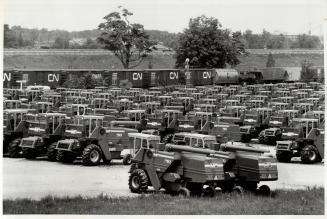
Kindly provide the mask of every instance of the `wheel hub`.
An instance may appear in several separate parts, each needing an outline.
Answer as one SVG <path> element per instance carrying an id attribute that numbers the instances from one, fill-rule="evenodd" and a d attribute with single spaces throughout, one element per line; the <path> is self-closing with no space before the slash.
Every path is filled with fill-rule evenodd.
<path id="1" fill-rule="evenodd" d="M 135 188 L 139 188 L 140 184 L 140 181 L 138 177 L 136 176 L 135 175 L 132 179 L 132 186 Z"/>
<path id="2" fill-rule="evenodd" d="M 91 152 L 90 155 L 90 160 L 93 162 L 97 162 L 99 158 L 100 155 L 99 155 L 98 151 L 95 150 Z"/>

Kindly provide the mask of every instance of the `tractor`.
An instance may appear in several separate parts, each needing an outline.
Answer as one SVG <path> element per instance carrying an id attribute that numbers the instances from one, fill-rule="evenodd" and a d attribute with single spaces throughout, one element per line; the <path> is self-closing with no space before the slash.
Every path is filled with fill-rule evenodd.
<path id="1" fill-rule="evenodd" d="M 324 158 L 324 130 L 318 128 L 318 119 L 297 118 L 292 120 L 291 127 L 286 131 L 285 129 L 282 135 L 283 141 L 277 141 L 276 148 L 276 157 L 278 161 L 283 162 L 290 162 L 293 157 L 300 157 L 302 162 L 309 164 L 319 162 Z"/>
<path id="2" fill-rule="evenodd" d="M 108 165 L 112 159 L 123 159 L 123 164 L 128 164 L 131 155 L 125 151 L 131 149 L 133 144 L 130 138 L 131 138 L 130 134 L 139 132 L 135 128 L 114 127 L 114 123 L 120 122 L 123 123 L 127 121 L 111 121 L 111 127 L 104 126 L 107 118 L 104 116 L 86 115 L 84 116 L 75 116 L 73 123 L 67 125 L 65 132 L 66 139 L 58 141 L 56 146 L 57 154 L 57 160 L 66 163 L 71 163 L 78 157 L 82 157 L 82 161 L 83 165 L 90 166 L 100 165 L 101 160 Z"/>
<path id="3" fill-rule="evenodd" d="M 28 121 L 29 123 L 28 137 L 22 138 L 21 143 L 20 141 L 19 147 L 21 147 L 23 156 L 28 159 L 35 159 L 35 158 L 43 155 L 47 155 L 49 161 L 56 161 L 56 153 L 55 148 L 57 141 L 63 138 L 65 127 L 65 114 L 57 113 L 42 113 L 38 115 L 37 120 L 32 121 Z"/>
<path id="4" fill-rule="evenodd" d="M 16 158 L 20 156 L 21 149 L 20 149 L 19 145 L 21 141 L 21 139 L 27 136 L 28 134 L 29 123 L 26 120 L 26 115 L 28 114 L 28 110 L 26 109 L 6 109 L 5 111 L 4 109 L 3 126 L 3 155 L 7 154 L 12 158 Z"/>
<path id="5" fill-rule="evenodd" d="M 276 145 L 276 142 L 281 140 L 282 138 L 282 130 L 279 128 L 267 128 L 269 129 L 262 130 L 259 135 L 258 137 L 259 143 L 264 144 L 272 145 Z"/>
<path id="6" fill-rule="evenodd" d="M 262 156 L 258 156 L 262 151 L 250 148 L 237 148 L 237 151 L 221 151 L 210 149 L 196 148 L 184 145 L 165 144 L 160 143 L 154 148 L 141 148 L 136 154 L 132 161 L 128 183 L 131 192 L 136 193 L 146 192 L 151 185 L 156 192 L 162 188 L 169 194 L 178 194 L 186 196 L 193 195 L 201 195 L 214 196 L 218 187 L 224 192 L 236 191 L 241 192 L 245 189 L 256 190 L 258 182 L 266 180 L 277 180 L 278 176 L 277 169 L 274 159 Z M 263 186 L 258 189 L 266 193 L 270 193 L 269 186 Z M 239 152 L 240 149 L 253 152 L 249 154 Z M 250 165 L 256 171 L 247 171 Z M 211 146 L 215 147 L 216 143 Z"/>

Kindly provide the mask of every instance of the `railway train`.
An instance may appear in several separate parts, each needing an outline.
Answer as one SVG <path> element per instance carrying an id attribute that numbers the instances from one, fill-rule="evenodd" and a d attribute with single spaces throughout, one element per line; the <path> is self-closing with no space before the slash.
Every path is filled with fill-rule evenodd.
<path id="1" fill-rule="evenodd" d="M 84 74 L 90 73 L 94 77 L 100 79 L 105 80 L 107 85 L 117 86 L 121 86 L 123 81 L 129 83 L 129 87 L 145 88 L 157 86 L 175 85 L 182 84 L 189 84 L 195 86 L 200 86 L 214 84 L 234 84 L 246 82 L 250 84 L 253 83 L 271 83 L 286 82 L 290 79 L 288 73 L 285 69 L 276 67 L 274 68 L 266 68 L 253 70 L 241 71 L 234 69 L 191 69 L 187 70 L 183 69 L 146 69 L 142 70 L 134 69 L 123 70 L 105 69 L 65 69 L 61 70 L 45 69 L 5 69 L 3 73 L 3 88 L 19 88 L 24 82 L 24 86 L 35 85 L 44 85 L 53 88 L 61 86 L 67 80 L 72 80 Z"/>

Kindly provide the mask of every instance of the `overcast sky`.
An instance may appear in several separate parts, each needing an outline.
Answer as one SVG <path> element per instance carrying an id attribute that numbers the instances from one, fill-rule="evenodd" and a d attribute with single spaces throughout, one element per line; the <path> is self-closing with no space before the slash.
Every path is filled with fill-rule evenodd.
<path id="1" fill-rule="evenodd" d="M 180 32 L 187 27 L 190 18 L 203 15 L 216 17 L 222 24 L 224 28 L 228 28 L 234 31 L 250 29 L 257 33 L 265 29 L 270 32 L 278 32 L 290 34 L 308 33 L 310 29 L 313 34 L 322 35 L 323 31 L 322 25 L 324 17 L 326 19 L 326 0 L 4 0 L 4 22 L 11 26 L 16 25 L 33 28 L 61 29 L 70 31 L 77 30 L 95 29 L 102 20 L 105 15 L 113 11 L 117 10 L 117 6 L 121 5 L 134 13 L 132 21 L 140 23 L 144 25 L 145 29 L 150 29 L 165 30 L 171 32 Z"/>

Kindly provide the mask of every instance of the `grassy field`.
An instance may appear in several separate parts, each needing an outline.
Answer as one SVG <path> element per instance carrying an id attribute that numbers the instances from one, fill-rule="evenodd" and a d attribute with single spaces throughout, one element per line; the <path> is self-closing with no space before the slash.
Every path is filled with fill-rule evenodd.
<path id="1" fill-rule="evenodd" d="M 35 201 L 26 199 L 16 200 L 3 200 L 3 213 L 6 214 L 108 214 L 131 215 L 129 214 L 148 215 L 177 215 L 181 214 L 190 215 L 197 215 L 201 214 L 210 215 L 214 215 L 218 214 L 225 215 L 258 215 L 262 214 L 267 215 L 292 215 L 296 214 L 305 215 L 320 215 L 324 214 L 324 188 L 309 188 L 306 190 L 294 190 L 290 191 L 280 190 L 275 191 L 271 197 L 258 196 L 250 193 L 245 193 L 244 195 L 232 194 L 220 194 L 214 198 L 199 198 L 193 197 L 187 198 L 162 194 L 158 194 L 142 195 L 136 198 L 109 198 L 103 195 L 96 198 L 85 198 L 81 197 L 67 198 L 61 198 L 47 197 L 39 201 Z"/>
<path id="2" fill-rule="evenodd" d="M 72 68 L 75 69 L 119 69 L 123 67 L 117 58 L 111 55 L 14 55 L 12 56 L 4 56 L 4 68 L 17 68 L 40 69 L 68 69 Z M 307 59 L 313 62 L 315 66 L 323 66 L 323 54 L 288 54 L 275 54 L 273 55 L 276 62 L 276 67 L 300 67 L 303 60 Z M 237 68 L 258 67 L 265 67 L 267 59 L 267 54 L 250 54 L 247 56 L 240 57 L 241 63 Z M 152 67 L 156 69 L 165 69 L 174 68 L 175 62 L 175 58 L 171 55 L 157 55 L 152 56 Z M 149 68 L 149 58 L 136 68 L 143 69 Z"/>

